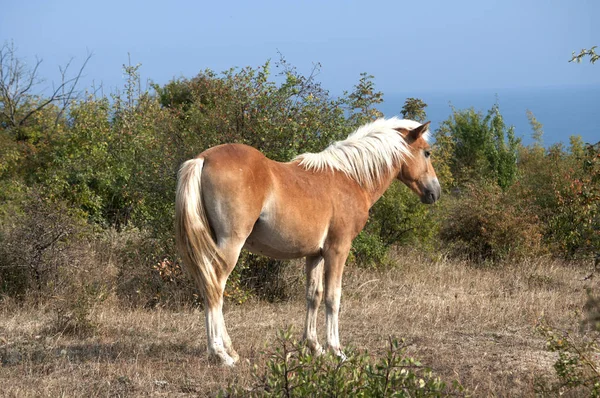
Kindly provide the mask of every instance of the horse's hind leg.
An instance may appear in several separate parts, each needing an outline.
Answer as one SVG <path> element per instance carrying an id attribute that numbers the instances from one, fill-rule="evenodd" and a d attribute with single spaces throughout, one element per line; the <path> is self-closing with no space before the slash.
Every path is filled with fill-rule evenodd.
<path id="1" fill-rule="evenodd" d="M 208 336 L 209 354 L 216 353 L 220 361 L 227 365 L 231 365 L 239 358 L 233 347 L 224 322 L 223 311 L 223 292 L 227 279 L 235 266 L 242 248 L 246 240 L 251 233 L 256 222 L 259 218 L 262 210 L 261 185 L 252 183 L 254 174 L 252 168 L 241 169 L 242 161 L 238 159 L 235 167 L 229 166 L 229 161 L 220 159 L 216 157 L 206 163 L 202 176 L 203 190 L 202 197 L 206 212 L 208 222 L 211 228 L 214 240 L 224 260 L 220 274 L 218 302 L 214 303 L 213 310 L 207 313 L 207 331 L 209 326 L 213 326 L 217 333 Z M 255 170 L 256 174 L 265 174 Z"/>
<path id="2" fill-rule="evenodd" d="M 218 364 L 222 364 L 228 366 L 233 366 L 235 362 L 231 356 L 227 352 L 225 348 L 224 335 L 224 322 L 222 310 L 223 301 L 222 298 L 222 290 L 221 292 L 221 298 L 216 302 L 210 299 L 205 299 L 205 318 L 207 334 L 207 345 L 209 356 L 209 360 Z"/>
<path id="3" fill-rule="evenodd" d="M 323 265 L 325 260 L 320 256 L 306 258 L 306 302 L 307 310 L 304 335 L 303 338 L 308 347 L 313 353 L 320 354 L 322 351 L 322 346 L 318 343 L 317 330 L 317 324 L 318 310 L 323 294 Z"/>
<path id="4" fill-rule="evenodd" d="M 225 325 L 223 313 L 223 294 L 227 279 L 237 262 L 243 244 L 243 240 L 229 239 L 222 239 L 218 244 L 223 257 L 226 263 L 226 268 L 221 270 L 220 278 L 217 295 L 217 300 L 206 299 L 206 325 L 208 344 L 209 357 L 215 362 L 228 366 L 232 366 L 240 358 L 233 346 Z"/>

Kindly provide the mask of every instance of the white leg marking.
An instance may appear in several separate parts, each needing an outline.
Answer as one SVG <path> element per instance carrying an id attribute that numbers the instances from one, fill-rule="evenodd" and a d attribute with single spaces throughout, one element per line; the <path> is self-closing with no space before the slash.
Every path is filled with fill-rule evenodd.
<path id="1" fill-rule="evenodd" d="M 323 268 L 324 260 L 320 257 L 316 258 L 307 258 L 306 263 L 306 302 L 307 310 L 305 326 L 304 339 L 309 348 L 318 355 L 322 353 L 322 348 L 318 342 L 317 329 L 317 325 L 318 309 L 322 298 L 323 290 Z"/>
<path id="2" fill-rule="evenodd" d="M 340 355 L 339 329 L 338 324 L 340 300 L 341 298 L 341 288 L 336 287 L 333 292 L 328 292 L 326 313 L 327 342 L 328 347 L 337 355 Z"/>
<path id="3" fill-rule="evenodd" d="M 209 308 L 207 305 L 206 312 L 207 346 L 209 354 L 209 357 L 217 362 L 226 366 L 233 366 L 235 362 L 228 354 L 226 351 L 223 338 L 224 324 L 224 320 L 222 312 L 222 298 L 220 302 L 215 308 Z"/>

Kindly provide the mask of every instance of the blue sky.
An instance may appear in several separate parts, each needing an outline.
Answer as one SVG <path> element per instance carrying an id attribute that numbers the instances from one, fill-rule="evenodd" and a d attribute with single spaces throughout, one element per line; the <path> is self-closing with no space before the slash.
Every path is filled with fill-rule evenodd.
<path id="1" fill-rule="evenodd" d="M 129 52 L 133 64 L 142 63 L 141 76 L 163 84 L 174 77 L 192 77 L 205 68 L 219 72 L 234 66 L 259 66 L 269 59 L 278 60 L 280 51 L 300 72 L 309 73 L 314 63 L 323 64 L 318 80 L 334 94 L 351 89 L 362 71 L 374 75 L 377 88 L 385 93 L 445 91 L 551 86 L 600 84 L 600 65 L 567 63 L 572 51 L 600 44 L 600 0 L 412 1 L 211 1 L 160 1 L 0 0 L 0 43 L 13 40 L 20 56 L 33 63 L 36 56 L 43 59 L 41 74 L 50 81 L 58 78 L 58 66 L 66 64 L 72 56 L 76 66 L 91 52 L 93 56 L 85 72 L 85 85 L 102 82 L 106 92 L 123 85 L 122 64 L 127 63 Z"/>

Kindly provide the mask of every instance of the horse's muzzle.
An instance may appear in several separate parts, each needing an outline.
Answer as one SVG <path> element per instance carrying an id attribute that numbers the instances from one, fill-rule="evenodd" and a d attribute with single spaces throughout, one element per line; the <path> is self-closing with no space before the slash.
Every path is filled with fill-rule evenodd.
<path id="1" fill-rule="evenodd" d="M 429 184 L 426 184 L 423 190 L 423 194 L 421 196 L 421 202 L 425 204 L 432 204 L 436 202 L 440 198 L 441 194 L 441 187 L 437 178 L 430 180 Z"/>

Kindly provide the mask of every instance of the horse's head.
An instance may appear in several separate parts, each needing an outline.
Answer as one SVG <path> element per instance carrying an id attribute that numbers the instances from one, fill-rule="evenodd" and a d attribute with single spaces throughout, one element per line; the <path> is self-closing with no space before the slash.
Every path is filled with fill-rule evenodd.
<path id="1" fill-rule="evenodd" d="M 410 150 L 411 156 L 407 156 L 404 163 L 401 168 L 397 178 L 401 181 L 417 194 L 421 198 L 422 203 L 431 204 L 438 200 L 441 194 L 441 188 L 434 169 L 431 163 L 431 149 L 424 136 L 428 130 L 430 121 L 411 130 L 405 129 L 397 129 L 404 137 Z"/>

